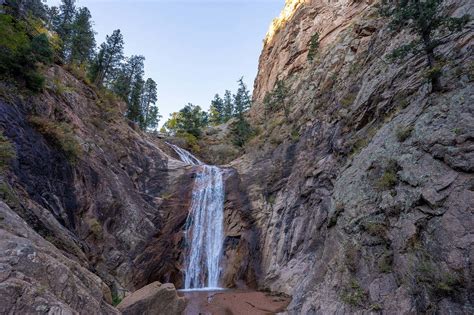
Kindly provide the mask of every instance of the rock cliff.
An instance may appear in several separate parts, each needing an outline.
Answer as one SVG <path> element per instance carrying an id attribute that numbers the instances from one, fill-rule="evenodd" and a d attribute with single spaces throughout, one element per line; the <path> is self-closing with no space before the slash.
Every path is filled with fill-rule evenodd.
<path id="1" fill-rule="evenodd" d="M 473 311 L 473 271 L 474 149 L 473 37 L 472 28 L 451 37 L 438 50 L 445 62 L 442 69 L 443 92 L 433 94 L 423 74 L 426 68 L 425 57 L 415 55 L 402 62 L 390 64 L 386 57 L 393 49 L 411 38 L 407 32 L 393 32 L 373 1 L 288 1 L 282 17 L 275 21 L 264 44 L 256 80 L 251 118 L 259 133 L 246 148 L 246 154 L 233 162 L 247 188 L 253 215 L 260 233 L 261 285 L 272 290 L 283 291 L 293 296 L 289 314 L 397 313 L 412 314 L 416 313 L 467 314 Z M 278 79 L 289 88 L 285 100 L 290 112 L 265 110 L 263 102 L 266 94 L 272 91 Z M 453 17 L 473 13 L 472 1 L 449 1 L 444 10 Z M 309 42 L 315 33 L 319 33 L 319 48 L 313 62 L 307 60 Z"/>

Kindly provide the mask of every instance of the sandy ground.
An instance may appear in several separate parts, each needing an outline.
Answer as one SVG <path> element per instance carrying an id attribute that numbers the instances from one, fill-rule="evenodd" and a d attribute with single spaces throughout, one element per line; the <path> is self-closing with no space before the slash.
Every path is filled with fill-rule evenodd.
<path id="1" fill-rule="evenodd" d="M 284 311 L 290 302 L 290 298 L 278 294 L 263 292 L 239 290 L 226 290 L 222 291 L 195 291 L 187 292 L 180 291 L 179 296 L 185 296 L 188 300 L 188 304 L 184 314 L 188 315 L 258 315 L 275 314 Z"/>

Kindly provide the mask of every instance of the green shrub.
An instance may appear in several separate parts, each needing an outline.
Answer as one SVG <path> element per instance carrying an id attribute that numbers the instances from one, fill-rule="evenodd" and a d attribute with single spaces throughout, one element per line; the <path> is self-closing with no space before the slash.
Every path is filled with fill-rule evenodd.
<path id="1" fill-rule="evenodd" d="M 347 107 L 348 107 L 353 104 L 357 96 L 357 93 L 349 93 L 342 98 L 340 102 L 342 106 Z"/>
<path id="2" fill-rule="evenodd" d="M 398 163 L 396 160 L 391 159 L 387 161 L 387 164 L 382 175 L 378 180 L 376 184 L 377 187 L 382 190 L 388 190 L 392 188 L 397 184 L 398 180 L 398 178 L 397 173 L 399 168 Z"/>
<path id="3" fill-rule="evenodd" d="M 363 226 L 364 229 L 369 235 L 379 237 L 385 237 L 387 230 L 386 226 L 383 223 L 370 221 L 364 223 Z"/>
<path id="4" fill-rule="evenodd" d="M 15 208 L 19 207 L 20 203 L 19 199 L 16 195 L 13 190 L 8 183 L 1 181 L 0 182 L 0 199 L 4 201 L 10 208 Z"/>
<path id="5" fill-rule="evenodd" d="M 103 230 L 101 225 L 99 221 L 95 218 L 92 218 L 87 221 L 87 222 L 89 226 L 89 229 L 96 239 L 101 239 L 103 236 Z"/>
<path id="6" fill-rule="evenodd" d="M 122 301 L 124 299 L 117 294 L 115 292 L 112 296 L 112 305 L 115 306 L 119 305 Z"/>
<path id="7" fill-rule="evenodd" d="M 385 251 L 381 256 L 378 261 L 377 265 L 380 272 L 384 273 L 388 273 L 392 272 L 393 268 L 393 253 L 389 251 Z"/>
<path id="8" fill-rule="evenodd" d="M 82 148 L 76 138 L 74 133 L 72 129 L 68 124 L 64 122 L 60 123 L 53 121 L 51 121 L 45 118 L 37 116 L 31 116 L 29 119 L 30 123 L 49 141 L 56 147 L 64 152 L 66 156 L 71 163 L 75 163 L 79 159 L 82 154 Z"/>
<path id="9" fill-rule="evenodd" d="M 412 126 L 402 127 L 404 126 L 399 126 L 396 131 L 396 136 L 399 142 L 403 142 L 410 137 L 413 131 L 413 127 Z"/>
<path id="10" fill-rule="evenodd" d="M 343 289 L 341 296 L 341 298 L 343 302 L 349 305 L 357 307 L 363 307 L 366 303 L 368 298 L 367 294 L 360 285 L 357 280 L 353 279 L 348 282 Z"/>
<path id="11" fill-rule="evenodd" d="M 415 280 L 412 284 L 416 286 L 415 290 L 422 288 L 426 289 L 432 296 L 438 299 L 454 295 L 459 288 L 464 286 L 464 280 L 462 276 L 454 272 L 448 272 L 442 271 L 439 265 L 435 263 L 429 255 L 424 255 L 418 262 L 410 276 Z"/>
<path id="12" fill-rule="evenodd" d="M 16 158 L 16 152 L 13 145 L 12 144 L 8 139 L 9 138 L 4 137 L 2 133 L 0 133 L 0 172 L 1 172 L 6 169 L 12 160 Z"/>
<path id="13" fill-rule="evenodd" d="M 316 33 L 314 34 L 313 34 L 310 40 L 309 45 L 308 53 L 307 58 L 309 61 L 313 61 L 319 47 L 319 35 L 320 34 Z"/>

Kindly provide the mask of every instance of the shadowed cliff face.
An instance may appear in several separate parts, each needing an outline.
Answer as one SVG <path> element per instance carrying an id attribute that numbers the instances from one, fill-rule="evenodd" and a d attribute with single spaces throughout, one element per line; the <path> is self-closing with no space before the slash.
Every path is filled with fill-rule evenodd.
<path id="1" fill-rule="evenodd" d="M 0 232 L 7 236 L 0 241 L 3 251 L 0 295 L 7 296 L 1 312 L 28 310 L 35 305 L 43 309 L 74 310 L 92 313 L 100 306 L 105 314 L 117 312 L 106 303 L 112 303 L 112 295 L 122 296 L 128 290 L 133 291 L 154 281 L 171 282 L 180 288 L 183 274 L 183 229 L 188 212 L 195 172 L 182 162 L 163 141 L 143 133 L 127 123 L 123 116 L 124 104 L 110 96 L 102 95 L 57 65 L 47 71 L 47 88 L 42 94 L 18 97 L 4 84 L 0 101 L 0 127 L 4 134 L 13 144 L 17 153 L 10 169 L 1 177 L 2 214 L 0 221 Z M 233 262 L 225 270 L 225 286 L 255 285 L 254 260 L 249 253 L 257 244 L 251 231 L 248 206 L 236 172 L 228 169 L 226 177 L 227 196 L 226 203 L 226 260 Z M 46 275 L 45 268 L 61 270 L 65 278 Z M 21 301 L 15 302 L 15 294 L 25 296 Z M 32 303 L 35 295 L 42 298 L 37 304 Z M 30 279 L 35 284 L 30 288 L 24 278 Z M 22 240 L 13 241 L 15 234 L 21 235 Z M 27 232 L 17 230 L 24 225 Z"/>
<path id="2" fill-rule="evenodd" d="M 399 63 L 388 63 L 386 55 L 411 37 L 404 32 L 392 33 L 371 2 L 340 1 L 333 3 L 322 1 L 305 1 L 266 43 L 260 58 L 259 73 L 255 82 L 254 103 L 251 113 L 253 125 L 259 127 L 261 133 L 247 145 L 245 155 L 231 163 L 238 171 L 247 190 L 256 224 L 260 232 L 261 266 L 260 286 L 280 290 L 294 296 L 288 312 L 295 314 L 326 314 L 330 313 L 382 311 L 388 313 L 438 312 L 442 313 L 469 313 L 473 310 L 472 256 L 474 193 L 472 188 L 474 159 L 473 142 L 474 131 L 473 88 L 472 58 L 473 40 L 471 30 L 452 36 L 437 52 L 449 62 L 444 64 L 442 80 L 445 90 L 441 93 L 430 93 L 430 87 L 425 78 L 426 60 L 421 54 Z M 283 80 L 289 89 L 285 102 L 290 106 L 290 114 L 285 118 L 283 110 L 266 112 L 262 103 L 265 94 L 273 89 L 276 80 Z M 469 1 L 451 1 L 446 11 L 456 16 L 474 12 Z M 313 62 L 306 61 L 309 42 L 315 32 L 320 34 L 320 47 Z"/>

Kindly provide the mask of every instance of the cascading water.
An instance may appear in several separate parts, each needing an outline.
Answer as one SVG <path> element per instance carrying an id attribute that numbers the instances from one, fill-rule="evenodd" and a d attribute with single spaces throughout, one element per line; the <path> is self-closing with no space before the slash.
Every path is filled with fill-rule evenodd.
<path id="1" fill-rule="evenodd" d="M 187 251 L 185 275 L 185 289 L 219 289 L 220 262 L 224 237 L 223 229 L 224 195 L 224 187 L 222 173 L 221 169 L 215 166 L 206 165 L 187 151 L 174 145 L 169 144 L 179 156 L 182 161 L 188 164 L 197 166 L 197 172 L 192 194 L 192 199 L 190 209 L 186 223 L 186 231 L 185 233 L 186 243 L 188 247 Z"/>

